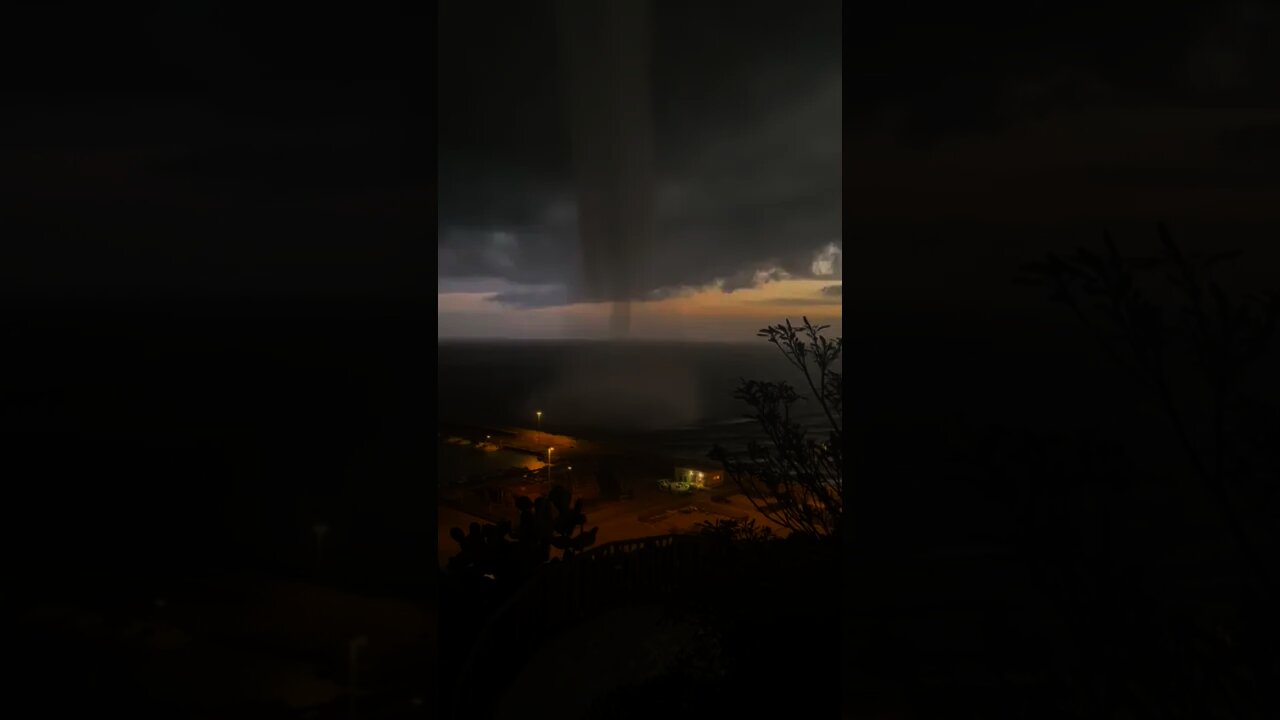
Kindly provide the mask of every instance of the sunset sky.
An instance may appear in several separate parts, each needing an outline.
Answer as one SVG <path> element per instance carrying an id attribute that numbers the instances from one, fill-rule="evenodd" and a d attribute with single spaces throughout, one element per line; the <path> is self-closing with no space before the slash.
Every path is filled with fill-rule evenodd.
<path id="1" fill-rule="evenodd" d="M 836 335 L 841 334 L 840 284 L 821 279 L 793 278 L 768 281 L 729 293 L 715 285 L 698 289 L 691 288 L 676 296 L 634 304 L 632 335 L 637 338 L 730 341 L 753 340 L 756 329 L 790 318 L 799 323 L 801 317 L 832 326 Z M 450 281 L 438 295 L 440 336 L 446 338 L 593 338 L 605 335 L 610 309 L 609 303 L 578 303 L 529 307 L 507 305 L 500 300 L 505 292 L 530 291 L 529 287 L 494 281 Z M 559 286 L 533 287 L 532 291 L 563 292 Z"/>
<path id="2" fill-rule="evenodd" d="M 792 7 L 771 3 L 654 3 L 652 14 L 653 231 L 651 244 L 636 266 L 639 285 L 632 294 L 632 335 L 637 337 L 752 341 L 758 327 L 803 315 L 839 328 L 842 290 L 841 151 L 842 92 L 840 3 L 826 0 Z M 553 3 L 503 4 L 448 2 L 440 8 L 438 271 L 439 337 L 598 337 L 606 334 L 611 304 L 593 296 L 581 249 L 562 56 Z"/>

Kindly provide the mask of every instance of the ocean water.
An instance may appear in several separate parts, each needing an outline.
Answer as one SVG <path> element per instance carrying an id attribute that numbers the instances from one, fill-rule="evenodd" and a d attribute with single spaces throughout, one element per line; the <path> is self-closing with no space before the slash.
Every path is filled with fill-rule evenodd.
<path id="1" fill-rule="evenodd" d="M 535 426 L 537 410 L 543 411 L 542 426 L 544 430 L 601 439 L 620 437 L 652 441 L 677 454 L 703 456 L 717 443 L 732 445 L 759 437 L 758 427 L 745 417 L 750 408 L 733 396 L 740 379 L 785 380 L 800 388 L 805 381 L 772 346 L 762 340 L 750 344 L 633 342 L 616 344 L 597 342 L 502 342 L 440 341 L 438 348 L 438 419 L 442 422 Z M 800 402 L 796 417 L 809 425 L 818 424 L 822 417 L 815 401 Z"/>

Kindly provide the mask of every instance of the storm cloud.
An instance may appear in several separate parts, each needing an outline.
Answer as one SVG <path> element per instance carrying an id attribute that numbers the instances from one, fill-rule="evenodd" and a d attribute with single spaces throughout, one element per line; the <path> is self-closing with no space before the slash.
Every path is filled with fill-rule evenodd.
<path id="1" fill-rule="evenodd" d="M 842 100 L 840 4 L 825 1 L 786 11 L 771 3 L 719 4 L 657 2 L 654 9 L 655 230 L 636 293 L 638 299 L 669 297 L 683 289 L 717 287 L 727 292 L 782 278 L 841 278 Z M 597 299 L 585 292 L 562 89 L 545 79 L 559 77 L 555 45 L 496 28 L 493 42 L 442 50 L 441 106 L 468 103 L 481 111 L 441 122 L 438 248 L 441 278 L 492 277 L 515 283 L 564 289 L 500 295 L 494 299 L 523 307 Z M 454 4 L 442 12 L 441 31 L 475 37 L 462 29 L 480 18 Z M 549 24 L 550 3 L 534 3 L 517 11 L 522 23 Z M 511 109 L 502 114 L 502 97 L 511 100 Z M 518 66 L 500 60 L 519 56 Z"/>
<path id="2" fill-rule="evenodd" d="M 0 211 L 11 221 L 0 276 L 5 291 L 46 299 L 75 297 L 252 298 L 426 300 L 430 259 L 425 243 L 431 233 L 432 165 L 421 128 L 433 114 L 421 86 L 421 63 L 405 62 L 419 30 L 376 13 L 255 7 L 241 11 L 220 3 L 196 2 L 151 8 L 79 8 L 73 13 L 60 3 L 29 3 L 16 8 L 0 51 L 8 67 L 23 67 L 5 88 L 11 108 L 0 121 Z"/>

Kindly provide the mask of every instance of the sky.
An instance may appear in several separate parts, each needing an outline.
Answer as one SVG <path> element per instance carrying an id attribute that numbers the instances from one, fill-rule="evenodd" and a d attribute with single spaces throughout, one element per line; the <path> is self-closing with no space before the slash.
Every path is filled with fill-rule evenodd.
<path id="1" fill-rule="evenodd" d="M 132 297 L 151 302 L 174 298 L 421 299 L 429 297 L 430 239 L 434 197 L 429 80 L 430 42 L 415 37 L 431 26 L 430 17 L 284 3 L 180 2 L 107 5 L 51 1 L 7 5 L 0 26 L 0 60 L 6 68 L 6 112 L 0 119 L 0 202 L 7 226 L 0 268 L 1 294 L 25 299 Z"/>
<path id="2" fill-rule="evenodd" d="M 841 9 L 839 2 L 653 3 L 650 18 L 649 108 L 651 121 L 652 232 L 637 265 L 635 285 L 623 293 L 593 287 L 594 271 L 584 261 L 567 76 L 570 66 L 552 2 L 504 3 L 444 1 L 439 8 L 439 199 L 437 220 L 439 337 L 596 337 L 607 332 L 611 300 L 633 299 L 631 335 L 639 337 L 750 341 L 759 327 L 804 315 L 839 326 L 843 260 L 841 124 L 842 120 Z"/>
<path id="3" fill-rule="evenodd" d="M 1187 252 L 1202 254 L 1239 248 L 1242 260 L 1216 269 L 1228 292 L 1280 289 L 1280 48 L 1274 39 L 1280 20 L 1273 3 L 1028 3 L 996 6 L 899 2 L 865 7 L 846 26 L 844 148 L 849 170 L 843 187 L 848 288 L 843 297 L 858 377 L 867 379 L 858 394 L 861 417 L 877 424 L 894 417 L 913 423 L 935 418 L 947 423 L 962 417 L 1034 427 L 1098 424 L 1097 408 L 1122 396 L 1092 339 L 1065 308 L 1049 302 L 1047 289 L 1018 284 L 1018 266 L 1083 246 L 1100 250 L 1107 231 L 1128 255 L 1154 254 L 1158 247 L 1157 224 L 1163 222 Z"/>
<path id="4" fill-rule="evenodd" d="M 905 2 L 860 7 L 846 18 L 837 2 L 659 2 L 652 10 L 653 238 L 634 312 L 635 335 L 739 337 L 741 331 L 807 313 L 840 325 L 847 305 L 862 328 L 927 323 L 931 331 L 1040 312 L 1042 297 L 1010 282 L 1018 265 L 1049 251 L 1098 242 L 1105 229 L 1136 250 L 1151 246 L 1159 220 L 1192 248 L 1241 247 L 1246 259 L 1233 272 L 1257 284 L 1274 274 L 1279 211 L 1280 98 L 1277 8 L 1267 2 L 1127 3 L 1098 9 L 1074 2 L 986 10 Z M 10 68 L 0 138 L 0 211 L 7 222 L 0 258 L 0 296 L 321 297 L 428 298 L 434 231 L 439 336 L 597 334 L 608 313 L 586 293 L 556 18 L 551 2 L 441 1 L 435 20 L 379 10 L 203 1 L 140 4 L 132 11 L 51 0 L 7 5 L 0 27 L 0 59 Z M 855 282 L 844 295 L 845 250 Z"/>
<path id="5" fill-rule="evenodd" d="M 1244 261 L 1226 270 L 1244 287 L 1275 286 L 1280 212 L 1280 47 L 1271 41 L 1280 25 L 1275 4 L 1254 2 L 1176 4 L 1139 2 L 1118 4 L 1034 3 L 988 10 L 901 3 L 866 10 L 845 36 L 847 109 L 844 144 L 851 171 L 844 189 L 853 288 L 845 300 L 859 327 L 939 336 L 951 332 L 985 337 L 1008 328 L 1001 322 L 1018 317 L 1032 324 L 1059 317 L 1043 303 L 1043 293 L 1011 282 L 1019 264 L 1084 245 L 1098 247 L 1106 230 L 1134 254 L 1154 251 L 1160 221 L 1191 251 L 1244 250 Z"/>
<path id="6" fill-rule="evenodd" d="M 987 9 L 902 2 L 863 7 L 843 18 L 838 3 L 675 3 L 654 4 L 652 81 L 655 167 L 655 223 L 645 282 L 636 292 L 637 334 L 684 336 L 707 333 L 706 319 L 720 316 L 724 336 L 738 336 L 744 326 L 807 313 L 842 323 L 846 306 L 864 332 L 988 335 L 1044 322 L 1043 295 L 1013 282 L 1019 266 L 1053 252 L 1099 243 L 1107 230 L 1134 253 L 1153 249 L 1160 221 L 1191 251 L 1242 248 L 1248 260 L 1222 272 L 1253 289 L 1269 284 L 1280 253 L 1273 239 L 1280 228 L 1280 94 L 1277 8 L 1263 2 L 1085 4 L 1048 2 Z M 585 292 L 567 131 L 551 3 L 529 3 L 500 14 L 491 3 L 445 3 L 441 5 L 438 256 L 440 335 L 531 335 L 597 332 L 606 312 L 579 304 Z M 842 292 L 846 248 L 854 281 L 849 295 Z"/>

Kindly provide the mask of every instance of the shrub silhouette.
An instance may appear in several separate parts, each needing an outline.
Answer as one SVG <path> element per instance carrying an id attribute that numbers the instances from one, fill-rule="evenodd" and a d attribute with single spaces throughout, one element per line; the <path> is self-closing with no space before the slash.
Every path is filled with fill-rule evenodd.
<path id="1" fill-rule="evenodd" d="M 1075 716 L 1097 716 L 1124 708 L 1136 716 L 1273 717 L 1276 674 L 1274 606 L 1276 557 L 1266 503 L 1275 499 L 1276 456 L 1263 437 L 1277 437 L 1275 416 L 1264 399 L 1251 391 L 1249 381 L 1259 372 L 1276 333 L 1280 294 L 1238 296 L 1228 292 L 1210 278 L 1211 269 L 1240 255 L 1232 251 L 1196 257 L 1182 251 L 1162 224 L 1155 256 L 1127 257 L 1107 235 L 1102 253 L 1081 248 L 1072 255 L 1049 254 L 1047 260 L 1022 267 L 1032 283 L 1049 287 L 1051 300 L 1067 308 L 1124 378 L 1136 398 L 1150 403 L 1163 417 L 1172 443 L 1192 478 L 1207 491 L 1248 572 L 1244 592 L 1229 615 L 1199 607 L 1194 616 L 1167 597 L 1176 587 L 1154 587 L 1133 574 L 1134 564 L 1145 561 L 1140 538 L 1123 534 L 1132 515 L 1117 506 L 1132 484 L 1134 469 L 1124 453 L 1113 453 L 1109 471 L 1099 473 L 1095 452 L 1079 446 L 1054 449 L 1042 439 L 1027 437 L 996 464 L 1003 472 L 1063 486 L 1088 478 L 1090 503 L 1067 510 L 1044 498 L 1024 535 L 1056 577 L 1051 584 L 1072 629 L 1072 645 L 1093 662 L 1072 673 L 1077 678 L 1064 695 Z M 1178 584 L 1192 581 L 1207 589 L 1213 580 L 1194 579 L 1195 559 L 1175 558 Z M 1179 375 L 1179 359 L 1191 359 L 1192 376 Z M 1172 533 L 1185 526 L 1162 517 Z"/>
<path id="2" fill-rule="evenodd" d="M 560 559 L 569 559 L 594 544 L 598 529 L 585 530 L 586 516 L 582 511 L 582 499 L 573 501 L 570 490 L 557 485 L 544 497 L 533 499 L 523 496 L 516 498 L 520 515 L 517 525 L 505 520 L 496 524 L 472 523 L 466 533 L 455 526 L 449 534 L 459 545 L 460 551 L 448 561 L 448 572 L 458 578 L 472 583 L 486 581 L 508 591 L 527 578 L 542 565 L 552 560 L 551 548 L 561 550 Z"/>
<path id="3" fill-rule="evenodd" d="M 697 524 L 698 532 L 703 535 L 721 538 L 736 543 L 745 543 L 766 541 L 774 538 L 772 528 L 757 526 L 755 519 L 749 518 L 745 520 L 723 519 L 713 521 L 703 521 Z"/>
<path id="4" fill-rule="evenodd" d="M 1222 252 L 1198 258 L 1184 254 L 1161 224 L 1159 253 L 1151 257 L 1124 257 L 1108 234 L 1104 239 L 1105 254 L 1081 248 L 1073 256 L 1049 255 L 1047 261 L 1023 266 L 1033 280 L 1049 285 L 1052 300 L 1067 307 L 1090 333 L 1109 359 L 1165 414 L 1175 442 L 1199 481 L 1211 492 L 1226 523 L 1256 577 L 1273 597 L 1276 589 L 1274 544 L 1263 518 L 1257 518 L 1240 496 L 1255 469 L 1260 439 L 1244 429 L 1258 426 L 1266 412 L 1264 402 L 1244 394 L 1245 383 L 1260 365 L 1273 342 L 1280 316 L 1280 292 L 1234 298 L 1207 276 L 1212 267 L 1239 256 L 1239 252 Z M 1177 350 L 1189 351 L 1210 399 L 1208 409 L 1191 407 L 1176 393 L 1170 365 Z M 1177 300 L 1170 309 L 1154 302 L 1141 281 L 1160 270 L 1176 292 Z M 1197 442 L 1193 427 L 1209 427 L 1208 442 Z"/>
<path id="5" fill-rule="evenodd" d="M 769 443 L 748 443 L 746 458 L 739 457 L 716 445 L 709 457 L 723 464 L 727 474 L 765 517 L 795 533 L 825 538 L 835 536 L 843 523 L 843 389 L 841 373 L 836 370 L 841 357 L 842 338 L 829 339 L 822 335 L 825 325 L 814 325 L 805 317 L 801 328 L 793 326 L 790 321 L 763 329 L 757 333 L 778 348 L 791 365 L 801 373 L 813 400 L 817 402 L 828 424 L 825 439 L 812 438 L 808 429 L 791 420 L 791 406 L 804 399 L 789 383 L 742 380 L 734 396 L 748 404 L 754 411 L 751 416 L 765 432 Z"/>

